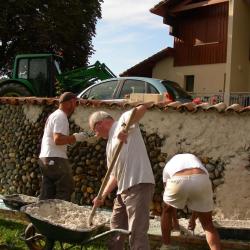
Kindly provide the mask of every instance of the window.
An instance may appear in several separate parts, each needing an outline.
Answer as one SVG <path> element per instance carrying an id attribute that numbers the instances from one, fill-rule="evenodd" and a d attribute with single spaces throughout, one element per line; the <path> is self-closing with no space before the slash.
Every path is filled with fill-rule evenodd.
<path id="1" fill-rule="evenodd" d="M 194 75 L 186 75 L 185 78 L 185 88 L 187 92 L 193 92 L 194 90 Z"/>
<path id="2" fill-rule="evenodd" d="M 159 94 L 159 92 L 153 85 L 149 84 L 148 85 L 148 93 L 157 94 Z"/>
<path id="3" fill-rule="evenodd" d="M 21 59 L 19 60 L 18 71 L 18 78 L 28 79 L 28 59 Z"/>
<path id="4" fill-rule="evenodd" d="M 112 99 L 113 97 L 113 95 L 118 83 L 118 81 L 109 81 L 107 82 L 101 83 L 97 85 L 92 87 L 87 93 L 82 96 L 82 98 L 93 99 L 99 99 L 103 100 Z"/>
<path id="5" fill-rule="evenodd" d="M 45 58 L 41 59 L 31 59 L 30 62 L 30 79 L 40 79 L 44 80 L 48 78 L 47 75 L 47 59 L 43 59 Z"/>
<path id="6" fill-rule="evenodd" d="M 41 96 L 47 96 L 48 87 L 49 89 L 51 86 L 48 81 L 48 67 L 47 62 L 48 64 L 47 58 L 33 58 L 29 60 L 29 78 L 36 90 Z"/>
<path id="7" fill-rule="evenodd" d="M 121 90 L 119 98 L 127 98 L 132 93 L 145 93 L 146 87 L 146 82 L 137 80 L 126 80 L 123 85 Z"/>

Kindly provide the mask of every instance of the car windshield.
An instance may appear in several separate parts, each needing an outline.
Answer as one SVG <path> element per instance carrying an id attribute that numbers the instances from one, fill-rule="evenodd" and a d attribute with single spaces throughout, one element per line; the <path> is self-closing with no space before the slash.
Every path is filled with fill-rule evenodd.
<path id="1" fill-rule="evenodd" d="M 172 91 L 176 97 L 177 98 L 185 98 L 189 99 L 192 97 L 184 90 L 183 90 L 179 84 L 175 82 L 169 81 L 161 81 L 161 83 L 165 86 L 167 90 L 170 90 L 170 93 Z"/>
<path id="2" fill-rule="evenodd" d="M 88 91 L 84 92 L 85 93 L 81 95 L 81 98 L 88 99 L 94 99 L 103 100 L 112 99 L 116 88 L 118 83 L 118 81 L 114 80 L 110 80 L 112 81 L 107 81 L 96 85 L 90 88 Z"/>

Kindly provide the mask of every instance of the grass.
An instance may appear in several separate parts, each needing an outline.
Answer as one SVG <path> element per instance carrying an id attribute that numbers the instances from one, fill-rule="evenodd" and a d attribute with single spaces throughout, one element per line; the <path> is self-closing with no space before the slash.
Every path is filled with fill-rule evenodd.
<path id="1" fill-rule="evenodd" d="M 20 223 L 12 221 L 4 220 L 5 219 L 0 219 L 0 246 L 2 246 L 1 249 L 4 249 L 4 246 L 7 250 L 8 249 L 16 250 L 27 249 L 25 242 L 20 239 L 22 233 L 23 233 L 26 226 L 25 224 Z"/>

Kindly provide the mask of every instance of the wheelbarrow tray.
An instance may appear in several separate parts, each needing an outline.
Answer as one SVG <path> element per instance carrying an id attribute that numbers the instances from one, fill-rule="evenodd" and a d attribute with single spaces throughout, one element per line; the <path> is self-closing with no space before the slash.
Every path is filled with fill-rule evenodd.
<path id="1" fill-rule="evenodd" d="M 37 197 L 20 194 L 13 194 L 11 195 L 4 195 L 2 198 L 2 199 L 4 203 L 8 208 L 16 210 L 20 210 L 21 207 L 25 205 L 31 204 L 39 201 Z"/>
<path id="2" fill-rule="evenodd" d="M 106 222 L 101 224 L 90 227 L 89 227 L 82 229 L 74 229 L 63 226 L 49 221 L 45 218 L 35 215 L 28 211 L 28 208 L 33 206 L 34 205 L 36 206 L 47 202 L 62 202 L 69 203 L 65 201 L 55 200 L 57 199 L 53 200 L 49 200 L 39 201 L 38 203 L 34 204 L 30 204 L 22 207 L 21 211 L 25 213 L 37 231 L 51 241 L 56 241 L 68 243 L 75 244 L 87 241 L 94 236 L 101 233 L 105 231 L 105 228 Z"/>
<path id="3" fill-rule="evenodd" d="M 47 238 L 47 239 L 57 241 L 68 243 L 82 243 L 80 242 L 86 241 L 92 237 L 104 231 L 104 225 L 100 225 L 92 228 L 88 230 L 75 230 L 66 228 L 59 225 L 55 225 L 43 220 L 37 218 L 30 215 L 27 215 L 31 222 L 34 226 L 38 232 L 39 232 Z"/>
<path id="4" fill-rule="evenodd" d="M 214 222 L 215 226 L 217 229 L 221 239 L 241 240 L 244 241 L 250 241 L 250 220 L 224 220 L 220 221 L 216 221 Z"/>

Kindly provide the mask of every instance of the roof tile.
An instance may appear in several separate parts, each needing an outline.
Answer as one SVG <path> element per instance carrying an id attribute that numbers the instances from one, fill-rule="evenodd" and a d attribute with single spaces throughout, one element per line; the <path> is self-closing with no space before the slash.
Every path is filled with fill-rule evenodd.
<path id="1" fill-rule="evenodd" d="M 169 110 L 175 110 L 181 112 L 185 111 L 186 112 L 203 112 L 216 111 L 219 113 L 230 113 L 234 112 L 239 114 L 244 112 L 250 112 L 250 106 L 244 107 L 238 104 L 233 104 L 227 107 L 227 105 L 223 102 L 212 105 L 207 103 L 196 104 L 192 102 L 187 103 L 183 103 L 176 101 L 178 102 L 160 102 L 151 106 L 150 109 L 156 109 L 167 112 Z M 0 104 L 21 105 L 25 103 L 35 105 L 58 105 L 58 98 L 22 97 L 0 97 Z M 108 101 L 102 100 L 88 100 L 80 99 L 78 105 L 88 107 L 109 108 L 113 108 L 124 109 L 131 108 L 137 106 L 143 102 L 136 102 L 132 103 L 126 102 Z"/>

